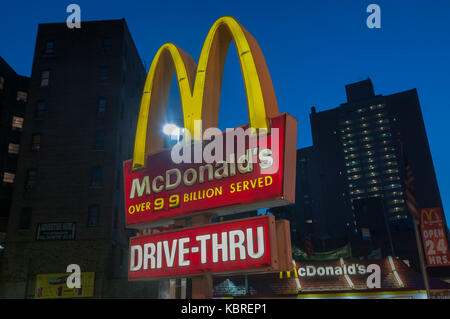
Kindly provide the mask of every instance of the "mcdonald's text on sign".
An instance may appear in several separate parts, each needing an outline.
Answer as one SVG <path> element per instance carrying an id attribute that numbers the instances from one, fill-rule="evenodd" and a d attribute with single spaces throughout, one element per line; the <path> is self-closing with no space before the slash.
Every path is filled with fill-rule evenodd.
<path id="1" fill-rule="evenodd" d="M 271 134 L 253 137 L 249 136 L 242 151 L 237 149 L 237 145 L 231 150 L 223 149 L 223 160 L 212 163 L 175 163 L 171 160 L 170 149 L 148 156 L 146 168 L 132 171 L 132 160 L 124 162 L 124 168 L 126 215 L 127 226 L 139 228 L 152 223 L 203 211 L 213 211 L 222 215 L 241 211 L 287 204 L 294 202 L 294 181 L 292 177 L 295 173 L 295 139 L 286 135 L 296 131 L 296 121 L 286 113 L 276 118 L 271 119 L 272 129 L 278 129 L 277 138 L 272 138 Z M 286 155 L 286 150 L 292 151 Z"/>
<path id="2" fill-rule="evenodd" d="M 427 267 L 442 266 L 450 266 L 450 255 L 442 213 L 439 207 L 429 208 L 421 209 L 420 219 L 423 243 L 427 259 Z"/>
<path id="3" fill-rule="evenodd" d="M 130 252 L 129 279 L 150 279 L 155 278 L 200 275 L 206 273 L 218 273 L 264 271 L 278 271 L 280 263 L 277 244 L 277 227 L 274 217 L 269 215 L 259 217 L 243 219 L 235 221 L 210 224 L 206 226 L 187 228 L 144 237 L 135 237 L 130 240 Z M 280 257 L 285 259 L 289 263 L 289 258 Z"/>

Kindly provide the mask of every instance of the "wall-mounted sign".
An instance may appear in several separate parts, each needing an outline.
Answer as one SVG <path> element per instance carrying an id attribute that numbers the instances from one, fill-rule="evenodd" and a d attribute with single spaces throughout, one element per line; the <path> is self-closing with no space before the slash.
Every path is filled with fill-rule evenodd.
<path id="1" fill-rule="evenodd" d="M 66 282 L 71 273 L 42 274 L 37 275 L 36 278 L 35 299 L 48 299 L 71 298 L 94 297 L 94 286 L 95 272 L 81 272 L 81 288 L 68 288 Z"/>
<path id="2" fill-rule="evenodd" d="M 58 222 L 56 223 L 42 223 L 38 224 L 36 234 L 36 240 L 75 240 L 75 223 L 71 222 Z"/>
<path id="3" fill-rule="evenodd" d="M 444 223 L 441 210 L 438 206 L 434 208 L 429 208 L 421 209 L 420 218 L 420 225 L 422 234 L 423 246 L 426 254 L 427 262 L 427 266 L 431 267 L 440 266 L 450 266 L 450 255 Z"/>
<path id="4" fill-rule="evenodd" d="M 200 163 L 185 163 L 175 164 L 171 158 L 171 149 L 147 157 L 147 168 L 133 172 L 131 160 L 124 162 L 126 215 L 127 227 L 140 226 L 162 219 L 166 219 L 201 211 L 212 211 L 230 213 L 288 204 L 294 202 L 295 196 L 295 146 L 296 121 L 287 114 L 271 119 L 272 131 L 278 129 L 277 136 L 273 138 L 273 134 L 247 138 L 245 146 L 239 151 L 235 142 L 234 149 L 229 150 L 223 142 L 224 161 L 220 163 L 216 161 L 208 164 L 204 160 Z M 246 160 L 242 163 L 238 162 L 238 158 Z M 260 145 L 267 145 L 263 149 Z"/>
<path id="5" fill-rule="evenodd" d="M 265 216 L 211 224 L 199 227 L 186 228 L 144 237 L 135 237 L 130 240 L 130 250 L 129 279 L 149 279 L 153 278 L 200 275 L 206 273 L 254 272 L 259 271 L 277 271 L 281 267 L 286 270 L 291 258 L 289 240 L 289 226 L 287 220 L 280 224 L 270 215 Z"/>

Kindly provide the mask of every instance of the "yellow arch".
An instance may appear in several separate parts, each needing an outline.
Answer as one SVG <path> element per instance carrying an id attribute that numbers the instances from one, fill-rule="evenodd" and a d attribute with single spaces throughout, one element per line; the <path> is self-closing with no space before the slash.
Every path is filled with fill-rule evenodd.
<path id="1" fill-rule="evenodd" d="M 276 116 L 279 112 L 270 75 L 262 53 L 256 41 L 247 30 L 240 25 L 234 18 L 226 16 L 217 20 L 210 29 L 204 43 L 197 67 L 192 57 L 172 43 L 166 43 L 158 51 L 153 60 L 147 77 L 141 102 L 136 134 L 133 162 L 133 170 L 145 166 L 145 155 L 160 151 L 163 147 L 163 139 L 161 128 L 157 126 L 162 122 L 167 105 L 173 72 L 176 72 L 180 94 L 185 129 L 189 130 L 194 139 L 201 139 L 193 134 L 194 120 L 203 120 L 203 129 L 211 127 L 217 127 L 220 98 L 220 92 L 225 61 L 230 43 L 234 38 L 244 80 L 249 118 L 250 127 L 262 129 L 269 129 L 269 118 Z"/>

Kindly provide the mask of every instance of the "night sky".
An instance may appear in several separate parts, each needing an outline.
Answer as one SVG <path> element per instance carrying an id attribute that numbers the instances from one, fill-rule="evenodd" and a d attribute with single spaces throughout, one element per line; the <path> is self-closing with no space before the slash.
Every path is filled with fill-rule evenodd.
<path id="1" fill-rule="evenodd" d="M 174 42 L 197 60 L 206 35 L 210 27 L 217 18 L 226 15 L 234 16 L 257 40 L 266 59 L 275 89 L 280 110 L 291 114 L 299 120 L 298 146 L 303 147 L 312 145 L 309 119 L 310 107 L 314 105 L 320 111 L 336 107 L 346 102 L 345 85 L 371 77 L 376 93 L 386 95 L 410 89 L 417 88 L 446 216 L 450 218 L 450 165 L 446 162 L 449 155 L 448 130 L 450 111 L 450 0 L 425 0 L 393 0 L 285 1 L 152 1 L 133 0 L 121 1 L 34 1 L 8 0 L 1 3 L 0 10 L 0 54 L 19 74 L 30 76 L 38 23 L 65 22 L 68 15 L 66 8 L 71 2 L 81 5 L 81 21 L 118 19 L 125 18 L 140 54 L 148 69 L 156 51 L 164 42 Z M 220 115 L 220 128 L 234 127 L 248 122 L 244 87 L 236 52 L 231 48 L 225 68 Z M 381 6 L 381 29 L 369 29 L 366 25 L 366 8 L 371 2 Z"/>

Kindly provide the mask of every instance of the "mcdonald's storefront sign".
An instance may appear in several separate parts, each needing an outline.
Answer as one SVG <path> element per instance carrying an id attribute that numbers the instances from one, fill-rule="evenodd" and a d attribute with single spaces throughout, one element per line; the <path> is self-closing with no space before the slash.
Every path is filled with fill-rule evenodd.
<path id="1" fill-rule="evenodd" d="M 444 222 L 441 210 L 438 206 L 433 208 L 427 208 L 421 209 L 420 218 L 420 225 L 421 227 L 423 244 L 427 259 L 427 266 L 431 267 L 440 266 L 450 266 L 450 255 Z"/>
<path id="2" fill-rule="evenodd" d="M 279 112 L 272 83 L 264 57 L 255 39 L 233 17 L 222 17 L 215 22 L 208 33 L 197 65 L 189 55 L 172 43 L 164 44 L 157 52 L 149 70 L 142 97 L 137 127 L 133 159 L 124 162 L 124 185 L 126 209 L 126 223 L 128 227 L 143 228 L 160 224 L 195 213 L 210 212 L 226 214 L 294 203 L 295 197 L 295 176 L 297 121 L 288 114 Z M 193 139 L 191 146 L 193 150 L 199 145 L 204 146 L 203 134 L 205 129 L 218 127 L 218 120 L 221 84 L 227 51 L 232 40 L 234 40 L 241 67 L 247 99 L 247 107 L 249 123 L 241 128 L 249 128 L 252 133 L 246 136 L 242 147 L 235 145 L 230 148 L 224 144 L 222 155 L 213 161 L 175 162 L 171 149 L 164 148 L 164 137 L 162 129 L 173 73 L 177 76 L 185 129 Z M 202 121 L 202 130 L 195 130 L 196 121 Z"/>
<path id="3" fill-rule="evenodd" d="M 285 114 L 271 120 L 272 129 L 277 128 L 280 135 L 273 139 L 271 134 L 247 138 L 243 152 L 237 149 L 237 145 L 231 150 L 223 149 L 224 157 L 230 160 L 219 163 L 173 163 L 171 159 L 171 150 L 166 150 L 152 155 L 147 158 L 147 168 L 132 172 L 132 160 L 124 162 L 127 225 L 133 227 L 152 224 L 156 221 L 161 221 L 204 211 L 212 211 L 221 215 L 267 207 L 278 206 L 294 202 L 295 196 L 294 192 L 295 160 L 295 152 L 295 142 L 287 136 L 287 128 L 294 132 L 295 122 L 289 115 Z M 265 150 L 271 150 L 265 154 L 270 154 L 270 166 L 265 165 L 263 154 L 259 149 L 260 144 L 266 145 Z M 241 163 L 236 160 L 240 158 L 246 160 Z M 285 153 L 291 148 L 291 154 Z"/>

